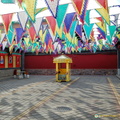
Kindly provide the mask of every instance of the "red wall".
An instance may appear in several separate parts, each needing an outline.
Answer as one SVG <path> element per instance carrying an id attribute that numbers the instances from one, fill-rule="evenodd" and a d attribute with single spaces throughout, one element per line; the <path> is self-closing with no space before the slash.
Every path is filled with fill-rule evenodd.
<path id="1" fill-rule="evenodd" d="M 73 62 L 71 65 L 71 68 L 74 69 L 117 69 L 117 55 L 115 54 L 90 54 L 84 55 L 80 54 L 82 55 L 67 55 L 72 58 Z M 49 55 L 33 56 L 27 56 L 29 55 L 25 56 L 25 68 L 28 69 L 55 69 L 55 64 L 53 62 L 53 58 L 59 56 L 57 55 Z"/>

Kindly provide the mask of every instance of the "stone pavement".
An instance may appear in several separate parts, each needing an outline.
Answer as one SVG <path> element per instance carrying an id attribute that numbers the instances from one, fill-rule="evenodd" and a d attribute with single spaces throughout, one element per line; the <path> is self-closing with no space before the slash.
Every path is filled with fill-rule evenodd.
<path id="1" fill-rule="evenodd" d="M 115 76 L 102 76 L 98 75 L 94 76 L 93 75 L 89 75 L 81 76 L 83 75 L 75 76 L 71 76 L 72 80 L 69 82 L 55 82 L 55 76 L 53 76 L 31 75 L 29 79 L 23 79 L 5 78 L 0 80 L 0 120 L 120 120 L 120 80 Z"/>

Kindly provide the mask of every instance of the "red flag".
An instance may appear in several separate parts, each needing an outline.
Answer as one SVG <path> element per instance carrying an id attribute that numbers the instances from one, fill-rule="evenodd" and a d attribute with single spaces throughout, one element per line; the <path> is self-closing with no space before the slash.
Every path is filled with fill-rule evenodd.
<path id="1" fill-rule="evenodd" d="M 107 0 L 96 0 L 98 3 L 108 11 L 108 4 Z"/>
<path id="2" fill-rule="evenodd" d="M 21 7 L 22 9 L 22 4 L 23 0 L 17 0 L 18 2 L 19 7 Z"/>
<path id="3" fill-rule="evenodd" d="M 11 14 L 6 14 L 2 15 L 3 22 L 6 33 L 8 32 L 10 25 L 12 21 L 13 13 L 9 13 Z"/>
<path id="4" fill-rule="evenodd" d="M 66 35 L 67 31 L 67 30 L 65 24 L 63 30 Z"/>
<path id="5" fill-rule="evenodd" d="M 94 38 L 94 31 L 92 30 L 90 37 L 91 40 L 94 41 L 95 41 Z"/>
<path id="6" fill-rule="evenodd" d="M 104 22 L 102 17 L 96 17 L 96 19 L 100 21 L 102 26 L 103 26 L 103 24 Z"/>
<path id="7" fill-rule="evenodd" d="M 30 37 L 33 43 L 33 41 L 34 41 L 36 37 L 36 33 L 34 27 L 32 26 L 31 25 L 30 29 L 28 29 Z"/>
<path id="8" fill-rule="evenodd" d="M 46 16 L 47 23 L 48 21 L 49 26 L 51 29 L 54 35 L 55 35 L 56 23 L 56 19 L 52 16 L 48 16 L 47 18 Z"/>
<path id="9" fill-rule="evenodd" d="M 21 3 L 22 5 L 23 0 L 17 0 L 21 6 Z"/>
<path id="10" fill-rule="evenodd" d="M 77 13 L 81 15 L 82 13 L 82 12 L 84 5 L 84 0 L 72 0 L 73 6 L 74 6 Z"/>
<path id="11" fill-rule="evenodd" d="M 101 22 L 104 22 L 102 18 L 103 17 L 97 17 L 95 18 Z"/>

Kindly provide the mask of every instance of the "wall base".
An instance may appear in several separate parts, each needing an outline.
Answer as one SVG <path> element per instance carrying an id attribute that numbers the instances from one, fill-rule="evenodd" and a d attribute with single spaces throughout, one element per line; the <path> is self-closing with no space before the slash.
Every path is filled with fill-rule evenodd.
<path id="1" fill-rule="evenodd" d="M 117 70 L 115 69 L 72 69 L 71 71 L 71 75 L 116 75 L 117 74 Z M 31 75 L 55 75 L 55 69 L 28 69 L 28 73 Z M 12 77 L 13 75 L 13 73 L 14 69 L 10 69 L 6 70 L 0 70 L 0 79 L 7 77 Z"/>
<path id="2" fill-rule="evenodd" d="M 14 69 L 10 69 L 6 70 L 7 69 L 3 70 L 0 70 L 0 79 L 4 78 L 5 77 L 12 77 L 13 75 L 13 73 Z"/>
<path id="3" fill-rule="evenodd" d="M 117 70 L 115 69 L 72 69 L 71 71 L 71 75 L 116 75 L 117 74 Z M 55 75 L 55 69 L 28 69 L 29 74 L 34 75 Z"/>

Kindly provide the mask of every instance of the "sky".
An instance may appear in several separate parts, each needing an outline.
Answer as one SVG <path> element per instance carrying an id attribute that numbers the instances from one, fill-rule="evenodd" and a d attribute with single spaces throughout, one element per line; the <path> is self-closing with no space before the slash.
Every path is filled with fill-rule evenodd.
<path id="1" fill-rule="evenodd" d="M 23 11 L 24 10 L 20 9 L 17 3 L 13 4 L 4 4 L 0 2 L 0 15 L 10 13 L 15 13 L 12 20 L 14 21 L 18 21 L 16 13 L 17 12 Z M 90 13 L 90 18 L 99 17 L 99 14 L 93 9 L 97 8 L 101 8 L 100 7 L 96 2 L 95 0 L 89 0 L 88 7 L 87 9 L 90 10 L 88 9 L 92 9 Z M 58 4 L 64 4 L 69 3 L 69 6 L 67 10 L 67 13 L 73 12 L 75 11 L 71 3 L 72 3 L 71 0 L 60 0 L 60 3 Z M 109 14 L 111 15 L 120 13 L 120 7 L 111 7 L 109 10 Z M 36 16 L 37 18 L 42 17 L 51 16 L 51 14 L 49 10 L 47 10 L 45 11 L 40 13 Z M 37 8 L 47 7 L 45 1 L 46 0 L 38 0 L 37 3 Z M 120 5 L 120 0 L 108 0 L 108 6 L 119 5 Z M 94 19 L 91 19 L 91 23 L 93 23 L 98 22 Z M 2 21 L 1 16 L 0 18 L 0 24 Z M 113 19 L 112 17 L 109 19 Z M 120 22 L 120 21 L 119 19 L 119 24 Z M 120 15 L 119 18 L 120 19 Z"/>

